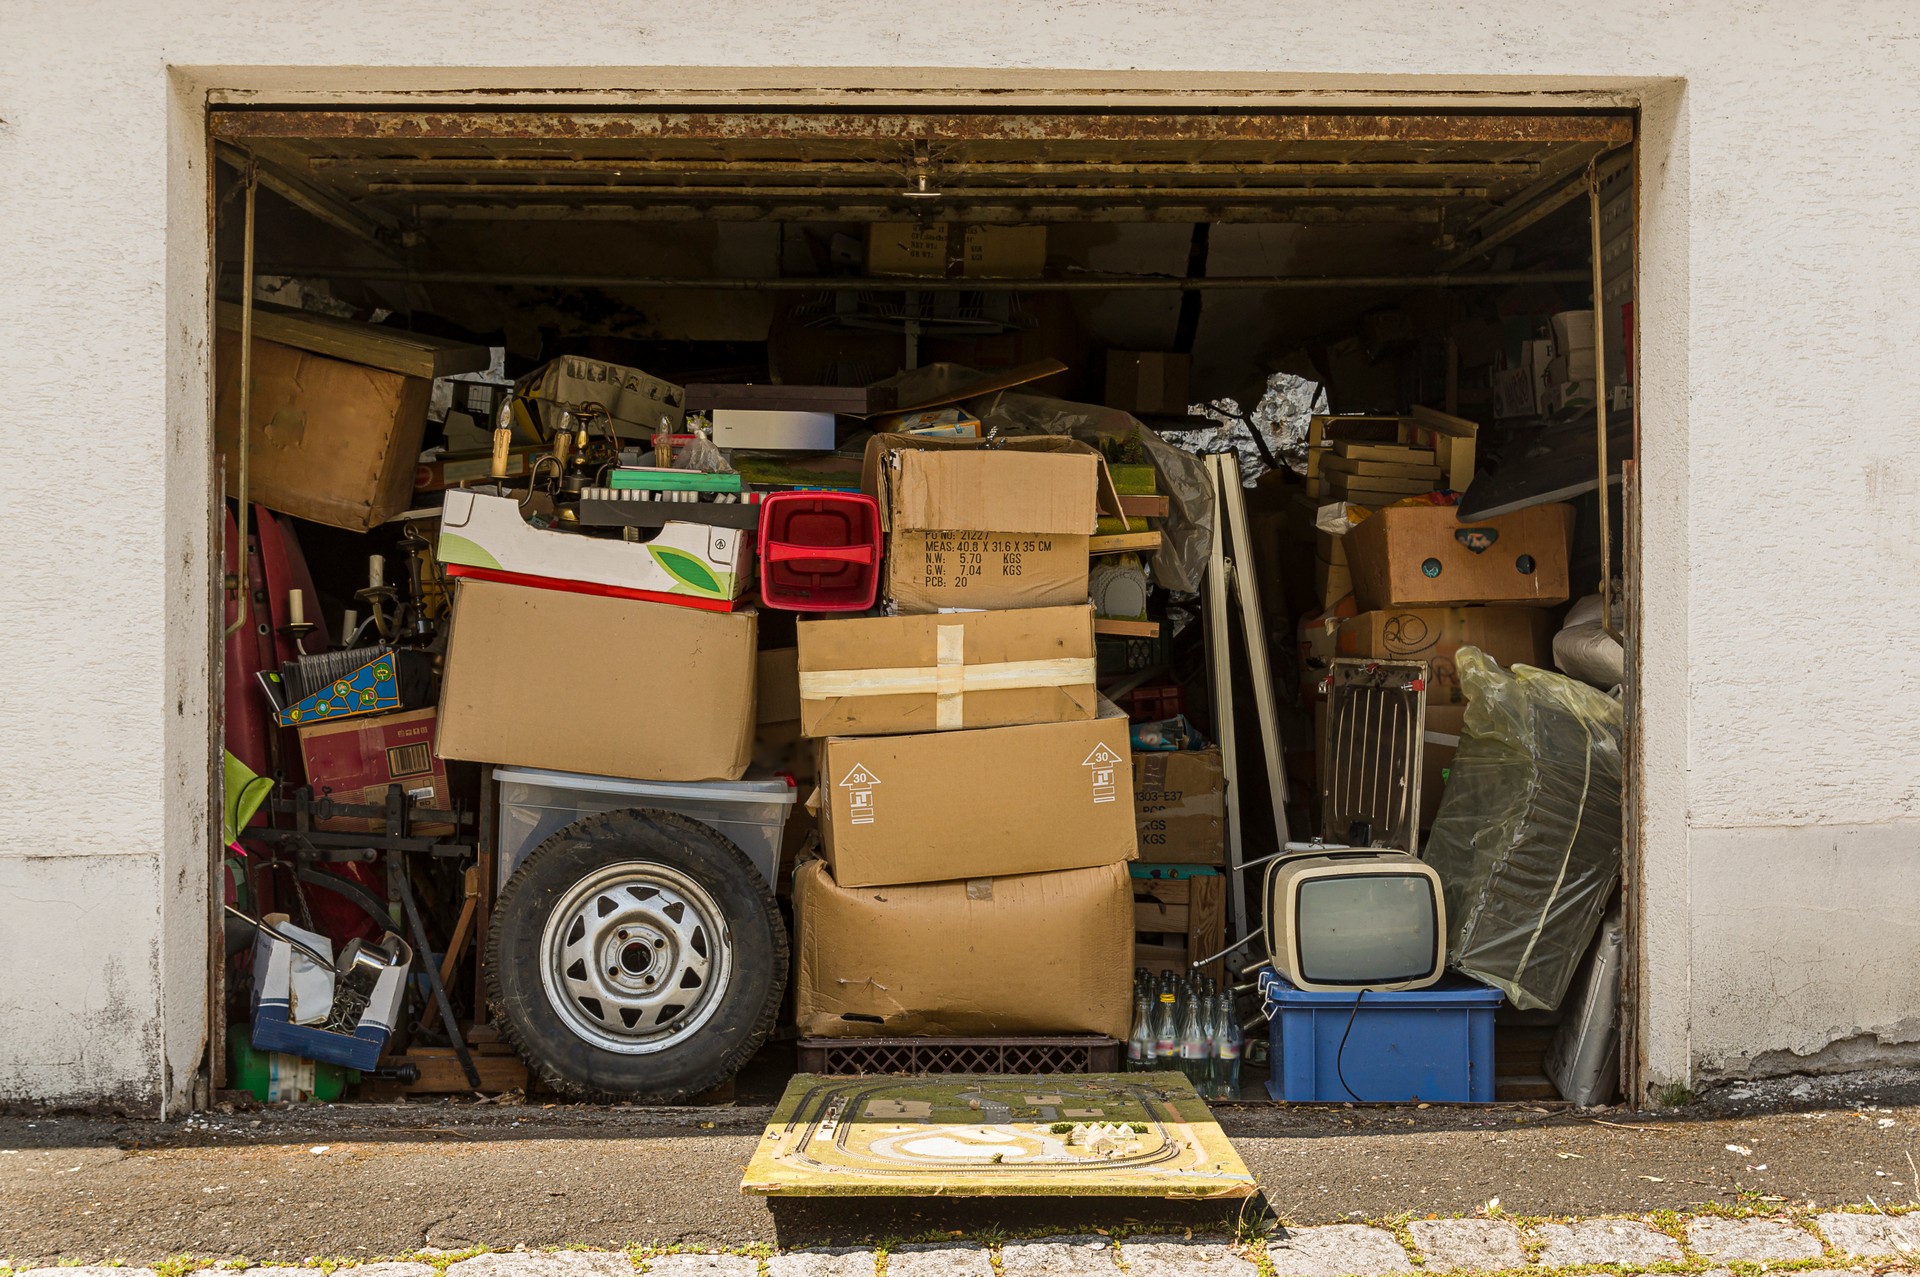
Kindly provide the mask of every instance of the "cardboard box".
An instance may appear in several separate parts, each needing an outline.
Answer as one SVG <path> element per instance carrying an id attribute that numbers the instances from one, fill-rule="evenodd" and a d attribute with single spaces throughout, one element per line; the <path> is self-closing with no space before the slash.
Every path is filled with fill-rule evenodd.
<path id="1" fill-rule="evenodd" d="M 947 273 L 948 242 L 949 230 L 945 223 L 870 223 L 867 232 L 867 273 L 874 275 L 900 275 L 944 277 Z"/>
<path id="2" fill-rule="evenodd" d="M 1435 486 L 1463 492 L 1471 485 L 1476 471 L 1478 422 L 1415 405 L 1410 419 L 1412 442 L 1433 449 L 1435 460 L 1442 471 L 1442 481 Z"/>
<path id="3" fill-rule="evenodd" d="M 451 806 L 445 764 L 435 750 L 436 709 L 429 708 L 390 714 L 326 721 L 297 730 L 307 781 L 316 794 L 344 803 L 384 805 L 389 785 L 399 782 L 416 806 L 446 811 Z M 338 817 L 317 823 L 322 830 L 369 832 L 383 827 L 383 821 L 369 818 Z M 451 832 L 449 825 L 428 823 L 414 826 L 417 832 L 429 835 Z"/>
<path id="4" fill-rule="evenodd" d="M 1045 272 L 1048 228 L 1044 225 L 1010 226 L 971 223 L 963 230 L 959 274 L 972 278 L 1037 278 Z"/>
<path id="5" fill-rule="evenodd" d="M 1563 356 L 1579 351 L 1591 351 L 1595 345 L 1594 315 L 1590 307 L 1559 312 L 1550 317 L 1550 328 L 1553 354 Z"/>
<path id="6" fill-rule="evenodd" d="M 1135 812 L 1141 858 L 1155 863 L 1217 865 L 1224 863 L 1225 785 L 1222 756 L 1217 747 L 1204 750 L 1172 752 L 1136 752 L 1132 758 Z"/>
<path id="7" fill-rule="evenodd" d="M 426 421 L 431 381 L 305 351 L 255 336 L 251 366 L 248 499 L 279 512 L 354 531 L 367 531 L 408 508 Z M 214 429 L 231 491 L 237 484 L 240 369 L 240 335 L 224 327 L 216 333 L 217 388 Z"/>
<path id="8" fill-rule="evenodd" d="M 838 882 L 821 861 L 802 863 L 796 875 L 795 1019 L 802 1037 L 995 1036 L 1089 1033 L 1125 1040 L 1131 1020 L 1133 900 L 1127 869 L 1120 863 L 1071 871 L 879 888 L 852 888 Z"/>
<path id="9" fill-rule="evenodd" d="M 1122 710 L 1103 701 L 1097 717 L 1087 721 L 912 735 L 828 738 L 818 745 L 823 851 L 838 883 L 854 887 L 1043 872 L 1129 861 L 1136 855 L 1136 834 L 1129 785 L 1130 727 Z"/>
<path id="10" fill-rule="evenodd" d="M 1088 600 L 1088 543 L 1102 513 L 1120 515 L 1119 496 L 1096 449 L 1062 437 L 1040 436 L 994 441 L 928 439 L 884 433 L 870 440 L 864 460 L 863 489 L 878 499 L 889 535 L 885 571 L 887 593 L 899 613 L 916 614 L 952 609 L 1036 608 L 1079 604 Z"/>
<path id="11" fill-rule="evenodd" d="M 1106 353 L 1105 405 L 1134 413 L 1186 415 L 1191 404 L 1188 394 L 1191 360 L 1188 355 L 1166 352 L 1114 351 Z"/>
<path id="12" fill-rule="evenodd" d="M 750 759 L 755 722 L 756 612 L 722 612 L 469 579 L 457 585 L 439 709 L 439 749 L 442 757 L 655 781 L 733 780 L 741 777 Z"/>
<path id="13" fill-rule="evenodd" d="M 1565 602 L 1569 596 L 1567 559 L 1574 511 L 1567 504 L 1548 504 L 1462 525 L 1454 507 L 1422 505 L 1381 510 L 1346 533 L 1355 597 L 1362 611 L 1426 605 L 1447 606 L 1480 603 L 1502 603 L 1544 606 Z"/>
<path id="14" fill-rule="evenodd" d="M 1557 627 L 1553 614 L 1545 609 L 1487 606 L 1438 608 L 1398 608 L 1366 612 L 1338 621 L 1332 656 L 1425 661 L 1429 664 L 1428 706 L 1464 704 L 1454 657 L 1461 646 L 1475 646 L 1506 667 L 1519 663 L 1550 669 L 1552 640 Z"/>
<path id="15" fill-rule="evenodd" d="M 744 594 L 752 578 L 751 531 L 674 520 L 664 524 L 650 542 L 632 542 L 535 527 L 525 521 L 517 499 L 461 489 L 446 492 L 435 553 L 451 576 L 523 583 L 565 583 L 623 597 L 674 602 L 687 606 L 726 610 Z"/>
<path id="16" fill-rule="evenodd" d="M 756 662 L 756 711 L 752 763 L 755 773 L 775 772 L 791 775 L 797 785 L 810 785 L 814 779 L 813 749 L 801 733 L 796 647 L 760 650 Z M 814 820 L 795 802 L 788 824 L 803 821 L 810 831 Z"/>
<path id="17" fill-rule="evenodd" d="M 1392 495 L 1396 500 L 1403 496 L 1423 494 L 1434 491 L 1440 482 L 1437 477 L 1406 477 L 1390 474 L 1350 474 L 1333 468 L 1329 465 L 1323 471 L 1323 479 L 1331 496 L 1336 499 L 1354 499 L 1346 494 L 1359 492 L 1371 495 Z"/>
<path id="18" fill-rule="evenodd" d="M 1098 704 L 1092 606 L 1067 607 L 799 622 L 798 713 L 804 734 L 815 737 L 877 735 L 1091 720 Z"/>
<path id="19" fill-rule="evenodd" d="M 650 438 L 655 432 L 679 433 L 684 423 L 685 388 L 629 366 L 577 356 L 565 356 L 555 359 L 514 382 L 516 421 L 523 436 L 533 441 L 532 423 L 527 416 L 527 404 L 530 400 L 540 417 L 541 436 L 549 435 L 560 425 L 560 413 L 566 406 L 596 403 L 606 409 L 618 434 L 628 438 Z"/>

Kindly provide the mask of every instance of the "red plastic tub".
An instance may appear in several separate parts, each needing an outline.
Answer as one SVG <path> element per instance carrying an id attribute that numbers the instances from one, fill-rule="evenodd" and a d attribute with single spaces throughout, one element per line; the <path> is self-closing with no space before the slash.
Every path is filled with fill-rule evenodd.
<path id="1" fill-rule="evenodd" d="M 759 530 L 761 602 L 769 608 L 808 612 L 864 611 L 873 607 L 877 596 L 883 543 L 878 506 L 873 497 L 860 493 L 812 491 L 771 493 L 762 503 Z"/>

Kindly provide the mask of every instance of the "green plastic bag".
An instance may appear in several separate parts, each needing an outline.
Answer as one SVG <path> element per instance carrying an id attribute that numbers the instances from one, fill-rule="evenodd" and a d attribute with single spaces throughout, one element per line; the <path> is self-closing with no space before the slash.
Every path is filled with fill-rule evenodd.
<path id="1" fill-rule="evenodd" d="M 1557 1009 L 1614 896 L 1622 867 L 1623 708 L 1614 698 L 1563 675 L 1518 664 L 1510 673 L 1476 648 L 1462 647 L 1455 658 L 1466 704 L 1461 741 L 1423 857 L 1442 878 L 1448 917 L 1450 963 L 1462 972 L 1501 991 L 1520 1009 Z"/>
<path id="2" fill-rule="evenodd" d="M 230 846 L 238 840 L 242 831 L 270 794 L 272 787 L 271 778 L 259 776 L 230 752 L 224 752 L 224 795 L 223 832 L 224 844 Z"/>

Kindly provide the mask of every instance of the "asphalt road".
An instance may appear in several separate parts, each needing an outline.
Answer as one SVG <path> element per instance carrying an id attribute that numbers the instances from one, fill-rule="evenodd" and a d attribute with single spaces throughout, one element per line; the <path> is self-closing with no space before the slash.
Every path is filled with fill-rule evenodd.
<path id="1" fill-rule="evenodd" d="M 1090 1199 L 1035 1203 L 887 1200 L 770 1202 L 740 1195 L 737 1183 L 768 1112 L 764 1107 L 660 1110 L 419 1102 L 212 1114 L 173 1125 L 64 1115 L 0 1118 L 0 1264 L 112 1259 L 146 1264 L 180 1253 L 226 1258 L 386 1257 L 416 1249 L 650 1243 L 719 1246 L 867 1241 L 937 1232 L 1214 1225 L 1232 1221 L 1236 1207 Z M 1920 1084 L 1886 1079 L 1836 1086 L 1798 1084 L 1651 1116 L 1514 1105 L 1485 1108 L 1243 1108 L 1222 1110 L 1222 1124 L 1262 1183 L 1267 1204 L 1291 1223 L 1475 1211 L 1494 1197 L 1513 1215 L 1591 1215 L 1774 1199 L 1801 1205 L 1919 1200 L 1914 1159 L 1920 1156 Z"/>

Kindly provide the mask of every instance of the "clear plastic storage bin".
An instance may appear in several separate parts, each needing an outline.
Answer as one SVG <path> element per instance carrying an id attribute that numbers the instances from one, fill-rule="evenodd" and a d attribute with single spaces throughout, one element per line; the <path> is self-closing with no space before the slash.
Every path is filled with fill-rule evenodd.
<path id="1" fill-rule="evenodd" d="M 547 770 L 500 767 L 493 772 L 499 795 L 497 862 L 497 885 L 502 887 L 521 862 L 550 835 L 588 815 L 640 806 L 667 810 L 706 824 L 738 846 L 771 884 L 777 872 L 782 834 L 798 791 L 783 777 L 688 783 L 648 782 Z"/>

